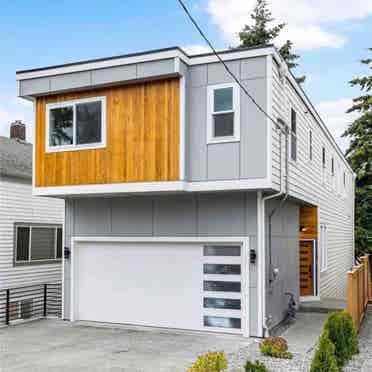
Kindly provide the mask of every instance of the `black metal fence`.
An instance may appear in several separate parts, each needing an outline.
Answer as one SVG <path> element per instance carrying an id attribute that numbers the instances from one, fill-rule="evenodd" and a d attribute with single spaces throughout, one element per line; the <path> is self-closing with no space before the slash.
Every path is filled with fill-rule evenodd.
<path id="1" fill-rule="evenodd" d="M 21 287 L 0 290 L 0 325 L 8 325 L 16 322 L 22 320 L 52 317 L 61 317 L 62 313 L 62 284 L 60 283 L 53 283 L 32 285 Z"/>

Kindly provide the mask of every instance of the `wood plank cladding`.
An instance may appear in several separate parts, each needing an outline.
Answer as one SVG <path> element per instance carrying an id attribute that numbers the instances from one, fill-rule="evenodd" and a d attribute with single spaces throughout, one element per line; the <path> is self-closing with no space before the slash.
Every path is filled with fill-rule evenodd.
<path id="1" fill-rule="evenodd" d="M 299 239 L 316 239 L 318 235 L 318 226 L 317 211 L 317 207 L 305 206 L 301 206 L 300 209 L 300 228 L 302 228 L 305 230 L 299 232 Z"/>
<path id="2" fill-rule="evenodd" d="M 73 92 L 38 98 L 36 109 L 36 152 L 35 183 L 36 187 L 137 182 L 172 181 L 179 180 L 179 147 L 180 137 L 179 124 L 180 119 L 179 94 L 179 78 L 147 82 L 137 84 L 104 88 L 82 92 Z M 45 153 L 46 129 L 46 104 L 97 96 L 106 96 L 106 120 L 107 142 L 105 148 L 68 151 L 49 153 Z"/>

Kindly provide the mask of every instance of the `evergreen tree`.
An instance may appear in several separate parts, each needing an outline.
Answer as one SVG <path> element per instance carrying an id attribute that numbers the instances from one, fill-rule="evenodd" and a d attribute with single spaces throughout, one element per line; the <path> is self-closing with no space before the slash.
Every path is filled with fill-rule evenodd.
<path id="1" fill-rule="evenodd" d="M 310 372 L 339 372 L 339 370 L 335 354 L 335 347 L 331 341 L 330 342 L 328 331 L 324 330 L 320 338 L 318 346 L 311 365 Z"/>
<path id="2" fill-rule="evenodd" d="M 239 32 L 240 43 L 239 48 L 250 47 L 272 43 L 274 39 L 278 36 L 286 24 L 282 23 L 279 24 L 270 28 L 269 24 L 274 21 L 271 12 L 268 8 L 267 0 L 257 0 L 256 4 L 251 15 L 250 15 L 253 21 L 253 26 L 245 25 L 241 32 Z M 292 52 L 293 43 L 288 39 L 285 44 L 279 49 L 280 54 L 287 63 L 289 68 L 292 69 L 298 66 L 296 60 L 300 57 Z M 300 83 L 305 82 L 305 76 L 303 76 L 295 79 Z"/>
<path id="3" fill-rule="evenodd" d="M 343 135 L 350 138 L 350 146 L 346 152 L 346 156 L 350 164 L 356 175 L 356 179 L 355 184 L 356 188 L 355 221 L 355 234 L 357 254 L 368 251 L 372 254 L 372 73 L 366 76 L 356 78 L 350 81 L 351 86 L 360 86 L 362 94 L 353 99 L 353 105 L 347 112 L 360 112 L 360 117 L 353 122 L 347 129 Z M 360 62 L 365 65 L 372 71 L 372 58 L 366 58 Z M 372 47 L 368 50 L 372 53 Z"/>

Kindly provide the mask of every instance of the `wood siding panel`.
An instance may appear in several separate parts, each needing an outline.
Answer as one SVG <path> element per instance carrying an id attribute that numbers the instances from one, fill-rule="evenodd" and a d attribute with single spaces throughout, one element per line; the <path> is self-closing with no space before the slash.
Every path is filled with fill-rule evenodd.
<path id="1" fill-rule="evenodd" d="M 179 116 L 180 110 L 179 79 L 169 79 L 130 85 L 104 88 L 91 91 L 68 93 L 38 98 L 36 110 L 36 151 L 35 184 L 38 187 L 135 182 L 148 182 L 171 181 L 179 180 L 179 156 L 180 144 Z M 89 150 L 69 151 L 50 153 L 45 153 L 46 129 L 46 104 L 56 102 L 91 97 L 106 96 L 106 118 L 107 142 L 105 148 Z"/>

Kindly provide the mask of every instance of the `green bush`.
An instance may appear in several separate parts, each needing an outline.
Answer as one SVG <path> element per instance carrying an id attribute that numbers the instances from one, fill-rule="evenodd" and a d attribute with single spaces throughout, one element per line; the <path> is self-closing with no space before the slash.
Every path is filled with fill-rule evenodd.
<path id="1" fill-rule="evenodd" d="M 354 354 L 358 353 L 358 343 L 357 334 L 351 317 L 349 313 L 345 311 L 337 312 L 330 314 L 325 325 L 325 328 L 328 332 L 330 341 L 334 344 L 335 348 L 335 354 L 337 361 L 338 366 L 341 367 L 349 360 L 351 359 Z"/>
<path id="2" fill-rule="evenodd" d="M 209 352 L 199 356 L 192 366 L 192 367 L 188 369 L 188 372 L 222 372 L 227 370 L 228 363 L 226 358 L 223 352 Z"/>
<path id="3" fill-rule="evenodd" d="M 334 344 L 330 340 L 328 331 L 324 330 L 319 341 L 318 347 L 312 361 L 310 372 L 340 372 L 337 364 L 337 360 L 335 354 L 335 348 Z"/>
<path id="4" fill-rule="evenodd" d="M 269 372 L 265 365 L 259 361 L 257 360 L 255 363 L 251 362 L 248 360 L 245 365 L 245 372 Z"/>
<path id="5" fill-rule="evenodd" d="M 280 337 L 269 337 L 260 343 L 260 350 L 263 355 L 272 357 L 277 358 L 288 359 L 292 359 L 293 357 L 292 353 L 288 352 L 288 346 L 286 340 Z"/>

